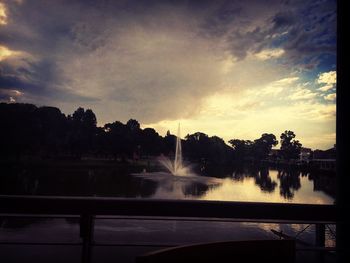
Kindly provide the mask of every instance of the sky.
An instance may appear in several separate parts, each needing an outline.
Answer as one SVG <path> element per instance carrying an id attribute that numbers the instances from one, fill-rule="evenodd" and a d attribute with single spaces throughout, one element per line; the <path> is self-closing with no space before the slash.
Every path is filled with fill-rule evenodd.
<path id="1" fill-rule="evenodd" d="M 211 136 L 216 135 L 227 141 L 231 139 L 257 140 L 263 133 L 274 133 L 279 140 L 280 134 L 286 130 L 294 131 L 298 140 L 307 148 L 328 150 L 335 144 L 336 128 L 336 1 L 297 0 L 293 1 L 189 1 L 164 1 L 54 0 L 0 0 L 0 101 L 29 103 L 59 107 L 66 114 L 71 114 L 79 107 L 90 108 L 95 112 L 100 127 L 109 122 L 137 119 L 143 127 L 153 127 L 161 136 L 168 132 L 175 133 L 180 122 L 182 136 L 199 131 Z"/>

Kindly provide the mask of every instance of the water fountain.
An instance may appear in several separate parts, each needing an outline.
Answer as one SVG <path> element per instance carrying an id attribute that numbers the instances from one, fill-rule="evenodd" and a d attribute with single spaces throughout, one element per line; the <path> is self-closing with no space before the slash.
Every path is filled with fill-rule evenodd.
<path id="1" fill-rule="evenodd" d="M 168 158 L 163 156 L 159 158 L 159 161 L 172 175 L 177 176 L 185 176 L 191 174 L 190 166 L 188 165 L 184 165 L 182 155 L 182 148 L 181 139 L 180 128 L 180 124 L 178 124 L 178 130 L 176 138 L 175 157 L 173 162 Z"/>
<path id="2" fill-rule="evenodd" d="M 150 180 L 158 184 L 157 192 L 153 196 L 157 198 L 183 198 L 189 193 L 185 194 L 188 189 L 198 189 L 192 191 L 198 195 L 197 190 L 201 188 L 205 188 L 208 189 L 222 184 L 221 179 L 210 177 L 200 176 L 193 172 L 191 168 L 191 164 L 185 164 L 182 154 L 182 149 L 180 133 L 180 125 L 179 123 L 176 138 L 175 155 L 173 160 L 164 156 L 157 158 L 158 162 L 168 171 L 148 172 L 145 171 L 137 174 L 133 174 L 133 176 L 146 180 Z"/>

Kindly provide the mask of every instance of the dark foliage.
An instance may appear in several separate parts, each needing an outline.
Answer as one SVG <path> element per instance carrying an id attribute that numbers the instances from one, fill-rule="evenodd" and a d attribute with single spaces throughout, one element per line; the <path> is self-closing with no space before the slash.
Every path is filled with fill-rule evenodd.
<path id="1" fill-rule="evenodd" d="M 32 104 L 6 103 L 0 103 L 0 118 L 1 122 L 0 137 L 0 154 L 2 159 L 40 158 L 38 159 L 52 158 L 57 159 L 62 158 L 79 159 L 84 156 L 105 158 L 123 161 L 131 159 L 147 158 L 151 156 L 165 155 L 174 156 L 176 137 L 168 131 L 165 137 L 160 136 L 153 128 L 142 129 L 138 120 L 131 119 L 125 124 L 118 121 L 106 124 L 102 127 L 97 127 L 97 119 L 92 110 L 80 107 L 71 115 L 66 116 L 56 107 L 38 107 Z M 197 132 L 193 134 L 188 134 L 182 142 L 184 154 L 186 158 L 201 164 L 228 164 L 234 161 L 259 160 L 267 159 L 272 147 L 278 144 L 275 135 L 264 133 L 260 138 L 253 141 L 247 140 L 233 139 L 228 142 L 232 145 L 227 145 L 224 140 L 216 136 L 209 137 L 206 133 Z M 292 131 L 287 131 L 281 135 L 281 152 L 286 160 L 296 158 L 300 151 L 301 144 L 294 139 L 295 135 Z M 267 190 L 274 186 L 266 185 Z"/>

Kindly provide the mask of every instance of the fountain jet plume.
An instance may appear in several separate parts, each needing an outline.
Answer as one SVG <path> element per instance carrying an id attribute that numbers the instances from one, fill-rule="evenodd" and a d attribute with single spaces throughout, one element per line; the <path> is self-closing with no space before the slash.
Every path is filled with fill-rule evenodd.
<path id="1" fill-rule="evenodd" d="M 180 126 L 180 122 L 178 125 L 178 129 L 176 141 L 176 148 L 174 164 L 174 171 L 176 175 L 177 173 L 177 172 L 181 170 L 182 166 L 182 148 L 181 143 Z"/>
<path id="2" fill-rule="evenodd" d="M 180 132 L 180 122 L 178 125 L 178 129 L 176 139 L 175 155 L 174 162 L 172 162 L 169 158 L 163 157 L 159 159 L 159 162 L 165 167 L 166 167 L 169 172 L 173 175 L 182 176 L 189 175 L 190 173 L 190 168 L 184 165 L 183 163 L 182 152 L 182 148 Z"/>

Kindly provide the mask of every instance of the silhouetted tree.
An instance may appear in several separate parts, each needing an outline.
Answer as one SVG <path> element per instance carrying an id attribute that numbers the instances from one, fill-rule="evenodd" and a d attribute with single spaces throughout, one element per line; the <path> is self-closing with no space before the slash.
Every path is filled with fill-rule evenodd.
<path id="1" fill-rule="evenodd" d="M 237 161 L 245 160 L 251 158 L 252 156 L 252 150 L 253 142 L 249 140 L 232 139 L 228 142 L 232 145 L 234 155 L 234 159 Z"/>
<path id="2" fill-rule="evenodd" d="M 259 139 L 254 140 L 254 142 L 252 146 L 253 155 L 256 160 L 262 160 L 267 158 L 273 146 L 275 146 L 279 143 L 278 142 L 275 136 L 276 135 L 264 133 Z"/>
<path id="3" fill-rule="evenodd" d="M 138 121 L 133 119 L 131 119 L 127 121 L 126 125 L 128 129 L 132 132 L 138 132 L 140 129 L 140 125 Z"/>
<path id="4" fill-rule="evenodd" d="M 141 152 L 142 154 L 151 155 L 156 155 L 160 154 L 162 147 L 161 137 L 159 135 L 153 128 L 145 128 L 141 133 L 140 144 L 141 148 Z"/>
<path id="5" fill-rule="evenodd" d="M 210 156 L 210 140 L 207 134 L 201 133 L 202 132 L 197 132 L 191 135 L 189 134 L 185 137 L 186 139 L 184 143 L 184 150 L 187 156 L 191 159 L 196 161 L 203 160 L 208 160 Z"/>
<path id="6" fill-rule="evenodd" d="M 40 123 L 36 115 L 37 107 L 31 104 L 18 104 L 16 103 L 12 104 L 0 103 L 0 118 L 1 122 L 0 137 L 0 151 L 4 157 L 9 157 L 11 156 L 17 159 L 20 159 L 22 155 L 40 151 L 39 150 L 40 144 L 38 134 L 40 127 Z"/>
<path id="7" fill-rule="evenodd" d="M 195 132 L 197 133 L 187 135 L 184 144 L 184 151 L 186 156 L 193 160 L 197 161 L 201 161 L 202 165 L 213 164 L 222 164 L 230 162 L 232 158 L 232 148 L 227 145 L 222 138 L 215 136 L 210 137 L 206 134 L 199 132 Z"/>
<path id="8" fill-rule="evenodd" d="M 105 134 L 103 142 L 104 142 L 104 149 L 109 153 L 113 155 L 116 160 L 118 156 L 122 156 L 128 153 L 128 143 L 127 139 L 128 135 L 128 130 L 126 126 L 122 123 L 118 121 L 115 121 L 117 122 L 105 124 L 104 128 Z"/>
<path id="9" fill-rule="evenodd" d="M 227 145 L 223 139 L 217 136 L 213 136 L 209 138 L 209 159 L 212 163 L 217 164 L 223 164 L 228 163 L 231 161 L 232 157 L 232 148 Z"/>
<path id="10" fill-rule="evenodd" d="M 139 154 L 140 148 L 141 131 L 139 122 L 137 120 L 131 119 L 126 123 L 127 131 L 127 136 L 125 139 L 128 145 L 128 154 L 130 157 L 134 154 Z"/>
<path id="11" fill-rule="evenodd" d="M 56 156 L 61 153 L 67 151 L 68 145 L 68 138 L 67 133 L 68 125 L 66 117 L 58 108 L 52 107 L 41 107 L 37 109 L 37 116 L 39 124 L 38 136 L 40 141 L 41 149 L 41 154 L 47 156 L 51 155 Z"/>
<path id="12" fill-rule="evenodd" d="M 170 134 L 170 131 L 168 131 L 165 137 L 164 137 L 162 145 L 163 145 L 162 150 L 163 153 L 167 155 L 173 155 L 175 154 L 176 140 L 177 137 L 174 135 Z"/>
<path id="13" fill-rule="evenodd" d="M 97 129 L 96 124 L 97 123 L 95 114 L 93 113 L 91 109 L 84 110 L 84 108 L 79 107 L 73 114 L 72 116 L 67 116 L 70 124 L 70 129 L 69 140 L 71 151 L 76 157 L 80 158 L 83 153 L 91 152 L 94 147 L 95 138 L 97 133 Z"/>
<path id="14" fill-rule="evenodd" d="M 65 116 L 57 107 L 37 107 L 31 104 L 12 103 L 14 104 L 0 103 L 0 118 L 1 122 L 0 137 L 0 154 L 2 158 L 18 158 L 22 156 L 41 157 L 56 157 L 60 155 L 70 155 L 79 158 L 87 154 L 110 156 L 125 159 L 136 155 L 151 156 L 160 154 L 173 155 L 175 150 L 176 138 L 169 130 L 164 138 L 151 128 L 141 129 L 140 123 L 136 119 L 131 119 L 125 124 L 118 121 L 106 124 L 102 127 L 97 127 L 97 118 L 91 109 L 77 108 L 72 115 Z M 233 159 L 240 161 L 254 158 L 260 160 L 266 158 L 272 146 L 278 144 L 273 134 L 264 134 L 255 141 L 234 139 L 229 141 L 232 147 L 228 146 L 223 139 L 216 136 L 210 137 L 206 134 L 201 132 L 187 135 L 182 142 L 185 157 L 205 165 L 210 164 L 228 164 Z M 300 150 L 301 144 L 294 139 L 295 135 L 290 131 L 286 131 L 281 137 L 281 148 L 285 159 L 297 157 Z"/>
<path id="15" fill-rule="evenodd" d="M 281 153 L 283 158 L 287 160 L 293 159 L 297 159 L 299 156 L 301 149 L 302 145 L 299 141 L 294 139 L 296 136 L 293 131 L 287 131 L 287 130 L 283 133 L 282 133 L 280 137 L 281 141 L 281 149 L 280 147 Z"/>

